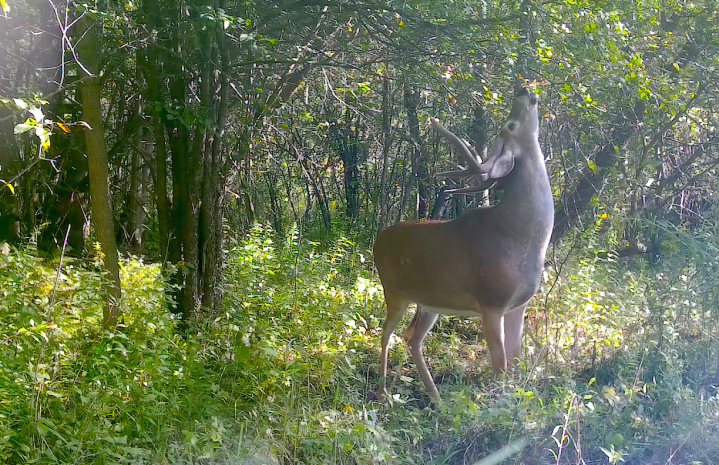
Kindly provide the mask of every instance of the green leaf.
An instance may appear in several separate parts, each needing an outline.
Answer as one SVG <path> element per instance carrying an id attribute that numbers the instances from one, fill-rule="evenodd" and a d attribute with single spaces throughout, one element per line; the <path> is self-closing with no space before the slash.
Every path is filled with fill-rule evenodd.
<path id="1" fill-rule="evenodd" d="M 43 425 L 43 424 L 39 422 L 37 423 L 36 424 L 36 429 L 38 433 L 41 437 L 45 437 L 47 435 L 48 429 L 48 428 Z"/>
<path id="2" fill-rule="evenodd" d="M 13 99 L 14 102 L 17 107 L 24 110 L 28 108 L 28 105 L 24 100 L 15 98 L 17 99 Z"/>

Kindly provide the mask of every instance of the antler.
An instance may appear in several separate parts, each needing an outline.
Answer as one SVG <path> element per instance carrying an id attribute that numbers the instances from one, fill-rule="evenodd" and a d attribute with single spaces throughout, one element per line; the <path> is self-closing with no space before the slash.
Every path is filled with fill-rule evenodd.
<path id="1" fill-rule="evenodd" d="M 430 121 L 434 128 L 449 141 L 452 146 L 454 146 L 465 159 L 468 164 L 466 169 L 457 163 L 450 162 L 457 170 L 441 172 L 436 174 L 437 177 L 444 177 L 454 179 L 470 178 L 467 180 L 475 185 L 469 187 L 444 191 L 449 194 L 469 194 L 479 192 L 490 188 L 496 181 L 488 178 L 487 175 L 481 164 L 481 158 L 475 150 L 468 143 L 451 132 L 441 125 L 437 119 L 430 117 Z"/>
<path id="2" fill-rule="evenodd" d="M 430 121 L 434 128 L 450 142 L 450 144 L 454 146 L 465 159 L 468 165 L 467 169 L 462 171 L 446 172 L 455 175 L 462 175 L 459 177 L 465 177 L 480 174 L 484 172 L 480 165 L 479 156 L 475 150 L 464 141 L 441 125 L 437 119 L 430 117 Z"/>
<path id="3" fill-rule="evenodd" d="M 482 181 L 469 187 L 456 189 L 452 189 L 444 190 L 448 194 L 470 194 L 480 192 L 488 189 L 492 187 L 496 183 L 496 179 L 487 179 L 489 180 Z"/>

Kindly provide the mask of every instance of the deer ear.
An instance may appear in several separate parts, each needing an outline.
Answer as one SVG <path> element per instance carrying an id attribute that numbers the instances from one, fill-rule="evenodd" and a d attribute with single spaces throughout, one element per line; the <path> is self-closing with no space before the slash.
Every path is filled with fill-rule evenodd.
<path id="1" fill-rule="evenodd" d="M 502 178 L 506 176 L 510 173 L 513 168 L 515 163 L 513 154 L 509 151 L 505 151 L 494 161 L 493 165 L 488 174 L 490 178 L 497 179 Z"/>
<path id="2" fill-rule="evenodd" d="M 492 152 L 485 162 L 479 166 L 481 172 L 487 173 L 490 178 L 497 179 L 504 177 L 513 169 L 515 163 L 513 152 L 505 147 L 505 138 L 501 135 L 494 141 Z"/>

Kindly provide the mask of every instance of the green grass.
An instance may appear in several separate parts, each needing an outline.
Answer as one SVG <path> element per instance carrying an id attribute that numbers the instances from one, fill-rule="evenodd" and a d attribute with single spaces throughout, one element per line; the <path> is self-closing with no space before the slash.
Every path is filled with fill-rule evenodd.
<path id="1" fill-rule="evenodd" d="M 380 328 L 384 313 L 382 294 L 367 251 L 346 239 L 327 245 L 297 242 L 297 235 L 278 243 L 270 230 L 259 227 L 228 252 L 225 274 L 226 301 L 223 312 L 191 322 L 189 334 L 181 338 L 167 309 L 162 269 L 131 258 L 122 263 L 125 327 L 111 332 L 100 329 L 102 282 L 95 265 L 66 259 L 53 298 L 58 262 L 36 259 L 32 250 L 15 250 L 0 259 L 0 463 L 125 463 L 470 464 L 511 443 L 525 441 L 529 444 L 505 463 L 700 463 L 719 463 L 719 400 L 715 380 L 717 331 L 716 310 L 701 298 L 685 268 L 656 280 L 656 271 L 639 271 L 591 258 L 569 257 L 558 282 L 549 268 L 545 286 L 528 313 L 523 363 L 504 376 L 492 376 L 481 330 L 470 321 L 442 316 L 426 343 L 426 355 L 444 401 L 439 405 L 429 404 L 403 341 L 396 339 L 390 357 L 392 401 L 379 403 L 375 398 Z"/>

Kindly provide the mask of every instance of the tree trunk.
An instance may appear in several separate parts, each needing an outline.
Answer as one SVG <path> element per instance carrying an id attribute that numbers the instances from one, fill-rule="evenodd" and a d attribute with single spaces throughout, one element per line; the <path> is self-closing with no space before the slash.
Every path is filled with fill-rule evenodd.
<path id="1" fill-rule="evenodd" d="M 242 170 L 238 176 L 241 190 L 240 196 L 245 212 L 244 218 L 242 218 L 243 222 L 240 226 L 240 229 L 244 232 L 249 231 L 256 219 L 255 206 L 250 189 L 251 189 L 249 176 L 246 176 L 248 170 Z"/>
<path id="2" fill-rule="evenodd" d="M 345 127 L 340 129 L 341 133 L 340 142 L 340 153 L 343 164 L 343 180 L 346 202 L 346 216 L 353 222 L 357 220 L 359 212 L 359 202 L 358 187 L 359 183 L 358 162 L 358 156 L 359 150 L 356 132 L 352 130 L 351 126 L 352 122 L 350 110 L 348 105 L 346 112 L 346 116 Z"/>
<path id="3" fill-rule="evenodd" d="M 270 208 L 269 208 L 272 219 L 272 224 L 274 229 L 277 234 L 282 234 L 283 230 L 283 217 L 281 207 L 278 200 L 276 188 L 277 180 L 271 169 L 265 172 L 265 179 L 267 186 L 270 199 Z"/>
<path id="4" fill-rule="evenodd" d="M 220 84 L 220 93 L 218 117 L 217 125 L 211 140 L 207 146 L 208 150 L 203 177 L 203 208 L 201 212 L 200 243 L 200 258 L 202 282 L 202 304 L 206 310 L 213 312 L 221 308 L 222 298 L 221 275 L 223 259 L 222 254 L 224 207 L 224 187 L 225 183 L 224 160 L 222 153 L 224 146 L 222 141 L 226 124 L 228 107 L 227 96 L 228 83 L 225 69 L 223 69 Z M 204 207 L 207 201 L 207 208 Z"/>
<path id="5" fill-rule="evenodd" d="M 326 197 L 322 188 L 321 181 L 321 177 L 318 183 L 314 176 L 310 173 L 306 162 L 306 158 L 302 157 L 299 162 L 308 181 L 312 187 L 312 191 L 316 197 L 323 221 L 324 227 L 327 234 L 331 233 L 331 215 Z"/>
<path id="6" fill-rule="evenodd" d="M 306 200 L 305 211 L 303 217 L 303 224 L 310 224 L 312 220 L 313 200 L 312 186 L 309 181 L 305 181 Z"/>
<path id="7" fill-rule="evenodd" d="M 172 225 L 176 234 L 171 236 L 169 245 L 170 259 L 175 263 L 181 263 L 174 281 L 179 287 L 178 291 L 176 312 L 187 323 L 200 302 L 199 289 L 199 214 L 205 131 L 203 125 L 197 124 L 194 131 L 187 122 L 176 117 L 165 121 L 170 137 L 173 191 Z M 169 15 L 172 28 L 171 49 L 174 53 L 163 63 L 171 77 L 169 85 L 170 95 L 176 110 L 181 115 L 185 115 L 186 95 L 188 75 L 182 64 L 182 57 L 187 53 L 183 47 L 185 43 L 180 24 L 183 20 L 184 10 L 174 6 Z M 210 84 L 205 80 L 202 84 L 204 88 Z"/>
<path id="8" fill-rule="evenodd" d="M 131 159 L 131 176 L 129 200 L 129 211 L 127 227 L 128 239 L 129 248 L 136 254 L 141 254 L 142 250 L 145 215 L 145 203 L 149 169 L 143 162 L 142 154 L 137 150 L 133 149 Z M 146 132 L 144 129 L 137 131 L 140 135 L 136 145 L 144 151 L 147 151 Z"/>
<path id="9" fill-rule="evenodd" d="M 435 220 L 439 220 L 443 216 L 446 206 L 448 198 L 447 190 L 445 186 L 442 186 L 439 190 L 435 203 L 432 209 L 430 219 Z"/>
<path id="10" fill-rule="evenodd" d="M 414 172 L 412 171 L 407 173 L 407 175 L 402 186 L 400 195 L 401 195 L 399 210 L 396 222 L 401 222 L 404 218 L 405 212 L 407 207 L 408 199 L 410 195 L 414 178 Z M 402 170 L 402 173 L 406 172 L 407 162 L 407 154 L 405 153 L 403 164 L 404 170 Z"/>
<path id="11" fill-rule="evenodd" d="M 385 76 L 383 83 L 382 108 L 382 133 L 383 137 L 382 156 L 382 172 L 379 185 L 380 192 L 379 201 L 379 220 L 378 231 L 384 229 L 387 224 L 389 212 L 388 198 L 387 191 L 389 187 L 387 184 L 387 178 L 389 159 L 389 154 L 392 142 L 391 124 L 392 120 L 392 116 L 391 111 L 393 106 L 391 100 L 393 93 L 391 94 L 389 77 Z"/>
<path id="12" fill-rule="evenodd" d="M 0 151 L 0 180 L 7 182 L 14 177 L 18 170 L 20 158 L 20 154 L 14 131 L 15 122 L 11 111 L 4 106 L 0 106 L 0 143 L 2 147 Z M 20 236 L 20 216 L 17 193 L 11 191 L 4 182 L 0 182 L 0 243 L 7 241 L 13 243 L 18 241 Z"/>
<path id="13" fill-rule="evenodd" d="M 109 171 L 104 133 L 100 91 L 101 81 L 99 76 L 100 66 L 101 39 L 97 31 L 97 26 L 89 15 L 84 15 L 78 22 L 78 49 L 80 58 L 85 66 L 94 76 L 82 81 L 82 112 L 84 121 L 88 123 L 90 129 L 85 128 L 86 148 L 89 170 L 92 220 L 104 257 L 104 267 L 108 275 L 106 303 L 103 322 L 105 327 L 114 327 L 120 315 L 121 288 L 119 270 L 119 261 L 114 228 L 113 213 L 109 188 Z"/>
<path id="14" fill-rule="evenodd" d="M 152 125 L 154 136 L 156 157 L 155 162 L 156 169 L 155 186 L 156 203 L 157 207 L 159 228 L 159 239 L 160 255 L 163 260 L 167 260 L 169 255 L 169 240 L 171 232 L 170 204 L 167 189 L 167 153 L 165 139 L 165 131 L 162 121 L 162 106 L 159 83 L 160 48 L 158 44 L 156 35 L 152 33 L 150 38 L 145 66 L 145 74 L 148 85 L 148 99 L 151 107 Z M 148 28 L 152 31 L 156 31 L 160 28 L 159 7 L 156 0 L 146 0 L 145 7 L 148 20 Z"/>
<path id="15" fill-rule="evenodd" d="M 420 134 L 418 117 L 417 112 L 420 100 L 418 91 L 406 80 L 404 90 L 405 104 L 408 120 L 409 130 L 413 143 L 413 176 L 416 180 L 417 186 L 418 199 L 416 212 L 418 219 L 424 219 L 428 217 L 429 209 L 429 175 L 427 165 L 427 155 L 426 146 Z"/>

